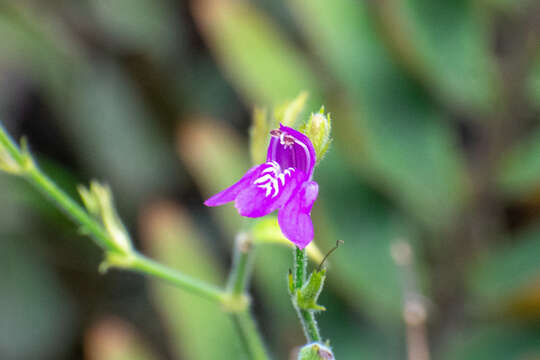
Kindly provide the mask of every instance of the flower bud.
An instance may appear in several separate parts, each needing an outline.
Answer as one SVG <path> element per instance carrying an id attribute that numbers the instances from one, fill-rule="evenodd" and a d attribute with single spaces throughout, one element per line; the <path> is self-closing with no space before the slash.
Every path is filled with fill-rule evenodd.
<path id="1" fill-rule="evenodd" d="M 330 135 L 331 133 L 331 119 L 330 114 L 325 114 L 323 105 L 318 113 L 312 113 L 309 120 L 302 130 L 311 140 L 315 149 L 318 161 L 320 161 L 324 156 L 328 148 L 331 141 Z"/>
<path id="2" fill-rule="evenodd" d="M 330 348 L 326 346 L 319 343 L 311 343 L 303 346 L 299 352 L 298 356 L 298 360 L 334 360 L 335 358 Z"/>
<path id="3" fill-rule="evenodd" d="M 107 232 L 113 240 L 117 248 L 112 250 L 120 250 L 125 253 L 130 253 L 132 249 L 131 241 L 129 236 L 115 209 L 112 194 L 109 187 L 93 181 L 88 189 L 82 186 L 79 187 L 78 190 L 85 206 L 90 214 L 100 218 Z"/>

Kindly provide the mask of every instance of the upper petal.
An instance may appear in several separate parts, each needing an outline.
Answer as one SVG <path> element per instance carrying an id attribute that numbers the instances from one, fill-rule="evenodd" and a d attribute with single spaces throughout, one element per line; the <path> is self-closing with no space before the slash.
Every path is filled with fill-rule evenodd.
<path id="1" fill-rule="evenodd" d="M 306 246 L 313 240 L 314 234 L 313 226 L 310 214 L 313 204 L 318 196 L 318 186 L 316 182 L 312 181 L 308 182 L 304 182 L 298 190 L 278 213 L 278 222 L 285 237 L 302 249 Z"/>
<path id="2" fill-rule="evenodd" d="M 275 161 L 283 168 L 293 167 L 301 170 L 310 178 L 311 178 L 316 160 L 316 154 L 312 143 L 306 135 L 292 128 L 280 124 L 279 130 L 276 130 L 277 134 L 273 136 L 270 140 L 267 156 L 267 161 Z"/>
<path id="3" fill-rule="evenodd" d="M 262 171 L 245 189 L 236 197 L 235 205 L 240 215 L 248 217 L 262 217 L 284 206 L 289 199 L 298 187 L 304 180 L 306 176 L 302 171 L 291 169 L 286 169 L 282 172 L 276 173 L 266 172 Z"/>
<path id="4" fill-rule="evenodd" d="M 231 186 L 220 192 L 214 195 L 204 202 L 205 206 L 219 206 L 229 202 L 234 201 L 239 194 L 249 186 L 258 175 L 260 171 L 261 171 L 265 168 L 265 164 L 261 164 L 253 167 L 237 182 Z"/>

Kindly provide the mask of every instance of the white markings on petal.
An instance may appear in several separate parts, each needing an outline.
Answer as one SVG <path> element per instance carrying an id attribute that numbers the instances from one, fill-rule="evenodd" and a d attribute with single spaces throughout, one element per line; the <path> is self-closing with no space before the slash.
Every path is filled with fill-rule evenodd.
<path id="1" fill-rule="evenodd" d="M 286 182 L 286 178 L 292 176 L 292 172 L 296 170 L 293 168 L 289 168 L 282 171 L 278 163 L 273 161 L 267 163 L 268 167 L 261 172 L 261 176 L 256 179 L 253 183 L 258 185 L 259 188 L 266 190 L 265 197 L 269 197 L 272 193 L 272 198 L 275 198 L 283 188 Z"/>

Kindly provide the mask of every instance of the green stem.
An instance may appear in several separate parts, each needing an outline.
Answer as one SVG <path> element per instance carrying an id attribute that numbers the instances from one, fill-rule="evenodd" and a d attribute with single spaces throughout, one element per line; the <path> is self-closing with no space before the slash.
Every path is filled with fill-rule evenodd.
<path id="1" fill-rule="evenodd" d="M 246 289 L 250 273 L 250 267 L 253 255 L 253 247 L 251 234 L 247 232 L 240 232 L 237 237 L 234 248 L 233 263 L 230 273 L 228 283 L 228 292 L 233 299 L 238 299 L 239 303 L 241 297 L 247 296 Z M 269 358 L 261 336 L 249 308 L 240 311 L 232 312 L 231 316 L 240 336 L 245 349 L 250 359 L 268 360 Z"/>
<path id="2" fill-rule="evenodd" d="M 133 260 L 129 262 L 127 269 L 164 280 L 193 294 L 198 295 L 214 302 L 221 303 L 224 301 L 225 293 L 223 290 L 190 277 L 180 272 L 163 265 L 136 252 Z"/>
<path id="3" fill-rule="evenodd" d="M 293 305 L 300 319 L 308 343 L 315 342 L 320 342 L 321 338 L 319 330 L 313 311 L 302 309 L 299 307 L 297 299 L 298 293 L 303 286 L 306 278 L 307 257 L 305 251 L 295 246 L 294 262 L 295 276 L 295 291 L 292 295 L 292 299 Z"/>
<path id="4" fill-rule="evenodd" d="M 63 191 L 56 186 L 53 181 L 44 174 L 35 166 L 23 174 L 24 178 L 37 189 L 55 202 L 59 208 L 83 228 L 103 250 L 110 251 L 123 252 L 110 237 L 104 228 L 79 205 L 73 200 Z"/>
<path id="5" fill-rule="evenodd" d="M 306 310 L 302 309 L 298 309 L 298 313 L 301 320 L 302 326 L 308 343 L 315 342 L 320 342 L 321 338 L 319 330 L 313 312 Z"/>
<path id="6" fill-rule="evenodd" d="M 305 279 L 305 273 L 307 262 L 305 250 L 295 247 L 295 288 L 299 289 L 303 286 Z"/>
<path id="7" fill-rule="evenodd" d="M 229 310 L 242 340 L 251 359 L 269 360 L 268 355 L 248 306 L 247 296 L 245 290 L 249 276 L 249 267 L 251 255 L 251 239 L 243 232 L 244 238 L 239 238 L 235 247 L 235 259 L 229 282 L 230 286 L 227 292 L 190 277 L 154 261 L 132 250 L 127 251 L 119 246 L 105 228 L 82 207 L 62 190 L 38 168 L 29 154 L 19 149 L 0 124 L 0 151 L 5 150 L 10 157 L 21 167 L 22 171 L 18 174 L 26 179 L 31 185 L 54 201 L 58 207 L 82 227 L 108 255 L 104 267 L 110 266 L 141 273 L 161 279 L 187 291 L 223 305 L 225 309 Z"/>
<path id="8" fill-rule="evenodd" d="M 251 360 L 266 360 L 270 359 L 267 353 L 258 331 L 256 324 L 249 310 L 246 310 L 241 312 L 231 313 L 232 320 L 236 327 L 242 342 Z"/>
<path id="9" fill-rule="evenodd" d="M 84 229 L 107 254 L 110 259 L 110 265 L 146 274 L 172 283 L 176 286 L 190 292 L 221 303 L 225 302 L 225 292 L 187 276 L 177 271 L 155 262 L 135 252 L 127 254 L 117 244 L 101 224 L 91 216 L 76 202 L 63 191 L 35 165 L 29 154 L 22 152 L 0 125 L 0 149 L 5 149 L 8 153 L 24 170 L 19 174 L 25 179 L 36 189 L 54 201 L 58 207 Z"/>
<path id="10" fill-rule="evenodd" d="M 250 235 L 246 232 L 240 232 L 237 237 L 234 250 L 233 263 L 229 277 L 228 284 L 228 289 L 232 294 L 234 296 L 240 296 L 244 294 L 248 281 L 250 273 L 250 267 L 253 256 L 252 247 L 252 241 Z"/>
<path id="11" fill-rule="evenodd" d="M 17 163 L 21 164 L 23 161 L 23 157 L 19 150 L 17 146 L 14 142 L 9 136 L 1 124 L 0 125 L 0 144 Z"/>

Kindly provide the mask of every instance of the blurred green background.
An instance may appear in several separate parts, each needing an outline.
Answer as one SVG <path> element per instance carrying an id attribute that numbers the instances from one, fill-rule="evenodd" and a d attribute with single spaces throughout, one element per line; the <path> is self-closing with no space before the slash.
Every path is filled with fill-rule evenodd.
<path id="1" fill-rule="evenodd" d="M 320 301 L 329 310 L 318 317 L 323 336 L 331 340 L 337 359 L 407 359 L 406 330 L 401 312 L 411 276 L 429 309 L 426 330 L 432 359 L 539 359 L 540 353 L 540 3 L 532 0 L 202 0 L 184 1 L 162 0 L 0 0 L 0 120 L 15 137 L 26 135 L 41 165 L 66 191 L 75 196 L 75 184 L 95 178 L 111 184 L 121 215 L 130 228 L 139 250 L 191 274 L 222 285 L 229 264 L 232 239 L 241 221 L 232 207 L 205 209 L 201 201 L 239 178 L 249 166 L 248 133 L 253 105 L 275 107 L 307 90 L 310 95 L 303 119 L 324 104 L 333 117 L 334 141 L 330 152 L 315 173 L 321 192 L 313 211 L 318 246 L 325 252 L 340 238 L 346 244 L 332 255 L 327 286 Z M 228 318 L 214 306 L 161 283 L 148 282 L 137 275 L 113 271 L 103 277 L 97 273 L 101 252 L 42 197 L 17 179 L 0 176 L 0 359 L 138 359 L 240 359 L 243 355 Z M 290 249 L 276 245 L 260 245 L 253 276 L 254 312 L 275 359 L 285 359 L 305 340 L 287 295 L 285 276 L 291 261 Z M 390 245 L 399 238 L 411 242 L 415 260 L 406 277 L 390 256 Z"/>

